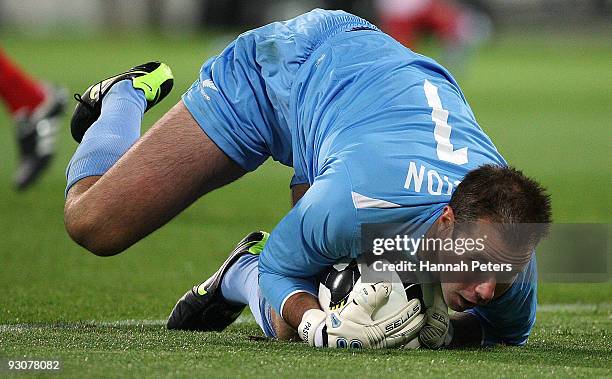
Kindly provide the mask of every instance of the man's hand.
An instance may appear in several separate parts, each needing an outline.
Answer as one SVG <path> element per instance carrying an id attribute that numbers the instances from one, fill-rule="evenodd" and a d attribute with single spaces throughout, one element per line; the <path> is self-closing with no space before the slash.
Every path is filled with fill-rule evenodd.
<path id="1" fill-rule="evenodd" d="M 447 346 L 450 342 L 452 338 L 452 326 L 449 321 L 448 308 L 444 300 L 440 283 L 422 284 L 423 297 L 426 309 L 426 322 L 419 334 L 419 341 L 421 346 L 431 349 L 437 349 L 443 346 Z"/>
<path id="2" fill-rule="evenodd" d="M 377 317 L 376 313 L 387 303 L 392 287 L 390 283 L 381 282 L 374 284 L 358 282 L 347 300 L 347 305 L 337 311 L 327 314 L 321 310 L 311 309 L 304 314 L 298 332 L 301 338 L 313 346 L 327 346 L 333 348 L 390 348 L 402 346 L 416 338 L 425 321 L 425 317 L 421 312 L 421 305 L 419 299 L 411 299 L 381 317 Z"/>

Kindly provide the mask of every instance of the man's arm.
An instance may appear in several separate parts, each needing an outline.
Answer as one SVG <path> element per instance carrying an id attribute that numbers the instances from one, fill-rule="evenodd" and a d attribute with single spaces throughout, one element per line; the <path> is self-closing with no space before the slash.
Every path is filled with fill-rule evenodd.
<path id="1" fill-rule="evenodd" d="M 141 138 L 129 150 L 110 170 L 100 177 L 88 177 L 77 182 L 68 192 L 64 212 L 66 230 L 75 241 L 97 255 L 106 256 L 118 254 L 166 223 L 205 193 L 229 183 L 243 175 L 245 171 L 224 154 L 201 129 L 181 101 L 180 101 Z"/>
<path id="2" fill-rule="evenodd" d="M 281 318 L 273 309 L 271 312 L 272 325 L 278 339 L 283 340 L 300 340 L 296 332 L 297 328 L 301 321 L 304 313 L 311 309 L 320 309 L 318 299 L 309 293 L 303 292 L 298 292 L 287 299 L 285 304 L 284 313 Z M 310 186 L 306 184 L 298 184 L 291 186 L 291 198 L 293 207 L 302 198 Z"/>
<path id="3" fill-rule="evenodd" d="M 318 299 L 314 296 L 305 292 L 298 292 L 287 299 L 284 305 L 282 319 L 295 331 L 299 325 L 305 312 L 311 309 L 320 309 Z M 309 184 L 296 184 L 291 187 L 292 195 L 292 205 L 294 206 L 304 195 L 310 187 Z"/>
<path id="4" fill-rule="evenodd" d="M 321 175 L 310 188 L 303 185 L 292 185 L 293 199 L 298 200 L 303 193 L 304 196 L 273 230 L 259 261 L 260 276 L 259 281 L 263 294 L 290 326 L 295 329 L 299 324 L 304 313 L 313 307 L 318 308 L 317 286 L 312 277 L 344 256 L 351 253 L 355 230 L 355 211 L 345 175 L 346 171 L 337 164 L 327 168 L 325 174 Z M 309 304 L 310 308 L 302 307 L 304 303 Z"/>
<path id="5" fill-rule="evenodd" d="M 314 296 L 306 292 L 298 292 L 288 298 L 285 303 L 282 317 L 278 316 L 276 312 L 272 310 L 272 318 L 273 324 L 277 337 L 282 340 L 290 340 L 299 339 L 296 333 L 297 328 L 299 325 L 305 312 L 311 309 L 320 309 L 318 299 Z M 292 205 L 294 206 L 304 195 L 309 188 L 309 184 L 296 184 L 291 187 L 292 195 Z"/>

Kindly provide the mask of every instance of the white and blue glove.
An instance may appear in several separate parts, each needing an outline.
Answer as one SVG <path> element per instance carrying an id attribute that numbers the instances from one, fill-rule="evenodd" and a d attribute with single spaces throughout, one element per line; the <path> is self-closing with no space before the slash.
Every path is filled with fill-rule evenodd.
<path id="1" fill-rule="evenodd" d="M 408 344 L 413 346 L 426 320 L 425 315 L 421 312 L 422 306 L 419 299 L 406 299 L 405 292 L 401 283 L 380 282 L 376 283 L 363 283 L 359 280 L 355 285 L 344 307 L 327 313 L 318 309 L 311 309 L 305 313 L 299 326 L 298 332 L 301 338 L 312 346 L 336 348 L 372 348 L 376 349 L 400 347 Z"/>

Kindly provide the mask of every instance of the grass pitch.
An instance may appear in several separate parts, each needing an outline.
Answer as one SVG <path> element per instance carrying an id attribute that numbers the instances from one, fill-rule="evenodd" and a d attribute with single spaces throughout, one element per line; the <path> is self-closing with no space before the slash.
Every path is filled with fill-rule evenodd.
<path id="1" fill-rule="evenodd" d="M 288 184 L 292 171 L 272 163 L 218 192 L 208 195 L 162 229 L 119 256 L 102 259 L 87 253 L 70 241 L 63 229 L 62 212 L 65 167 L 76 145 L 70 138 L 66 119 L 58 158 L 37 187 L 24 194 L 13 193 L 10 182 L 16 154 L 10 120 L 2 113 L 0 132 L 0 315 L 0 358 L 61 359 L 62 374 L 73 377 L 96 376 L 308 377 L 506 376 L 609 377 L 612 373 L 612 284 L 541 284 L 539 317 L 528 345 L 523 348 L 501 347 L 485 350 L 435 351 L 337 351 L 313 349 L 301 344 L 255 341 L 248 337 L 262 335 L 247 311 L 226 333 L 166 332 L 162 323 L 177 298 L 191 285 L 215 271 L 231 247 L 245 234 L 254 229 L 271 229 L 289 209 Z M 604 37 L 505 36 L 480 52 L 460 82 L 480 123 L 509 161 L 543 182 L 552 194 L 556 222 L 610 222 L 610 177 L 609 132 L 612 47 Z M 73 92 L 80 92 L 95 80 L 151 59 L 165 60 L 172 66 L 176 77 L 174 94 L 145 116 L 145 126 L 153 123 L 195 79 L 201 63 L 223 45 L 216 36 L 145 40 L 141 38 L 36 40 L 4 34 L 2 47 L 34 75 L 64 84 Z M 10 373 L 0 367 L 0 376 Z"/>

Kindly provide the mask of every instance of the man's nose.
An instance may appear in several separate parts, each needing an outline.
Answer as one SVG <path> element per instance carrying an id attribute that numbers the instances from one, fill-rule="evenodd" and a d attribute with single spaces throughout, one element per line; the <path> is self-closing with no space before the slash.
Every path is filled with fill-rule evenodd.
<path id="1" fill-rule="evenodd" d="M 476 286 L 475 291 L 478 297 L 478 303 L 485 304 L 489 303 L 493 299 L 495 291 L 496 283 L 494 278 L 489 279 L 480 283 Z"/>

